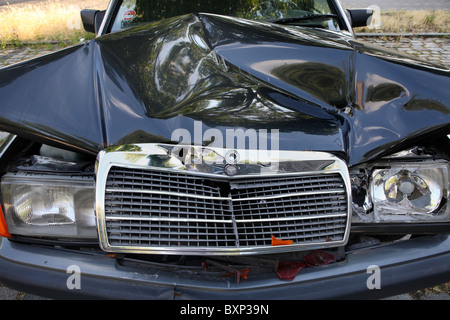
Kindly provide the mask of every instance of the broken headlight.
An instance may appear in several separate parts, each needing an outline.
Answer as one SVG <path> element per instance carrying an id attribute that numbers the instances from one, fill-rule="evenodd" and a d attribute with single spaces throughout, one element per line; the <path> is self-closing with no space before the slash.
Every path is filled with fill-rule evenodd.
<path id="1" fill-rule="evenodd" d="M 94 209 L 95 193 L 93 177 L 59 176 L 18 173 L 8 173 L 2 179 L 1 185 L 5 212 L 5 217 L 10 233 L 25 236 L 33 236 L 66 238 L 93 239 L 97 237 Z"/>
<path id="2" fill-rule="evenodd" d="M 353 222 L 385 223 L 394 222 L 449 222 L 450 212 L 447 202 L 449 195 L 449 163 L 445 161 L 427 161 L 417 163 L 413 162 L 377 164 L 370 168 L 354 170 L 352 175 L 354 206 Z"/>

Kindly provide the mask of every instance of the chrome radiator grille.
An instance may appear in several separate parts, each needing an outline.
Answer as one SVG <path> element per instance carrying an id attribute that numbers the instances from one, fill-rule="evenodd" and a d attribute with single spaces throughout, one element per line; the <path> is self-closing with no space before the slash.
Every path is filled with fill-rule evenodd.
<path id="1" fill-rule="evenodd" d="M 343 175 L 335 170 L 330 172 L 305 172 L 274 175 L 242 176 L 229 177 L 222 175 L 203 175 L 193 172 L 177 170 L 164 170 L 154 167 L 143 168 L 124 165 L 110 164 L 104 175 L 104 185 L 100 188 L 102 204 L 99 217 L 100 233 L 104 249 L 109 251 L 124 252 L 170 253 L 187 254 L 238 254 L 291 251 L 300 247 L 321 247 L 345 243 L 348 229 L 349 194 Z M 279 247 L 271 246 L 272 237 L 293 241 L 293 245 Z"/>
<path id="2" fill-rule="evenodd" d="M 215 246 L 234 246 L 234 235 L 229 202 L 220 197 L 220 187 L 216 186 L 201 178 L 184 174 L 153 171 L 146 171 L 113 167 L 108 175 L 105 198 L 105 214 L 108 237 L 111 245 L 124 246 L 143 246 L 147 247 L 176 246 L 200 247 Z"/>

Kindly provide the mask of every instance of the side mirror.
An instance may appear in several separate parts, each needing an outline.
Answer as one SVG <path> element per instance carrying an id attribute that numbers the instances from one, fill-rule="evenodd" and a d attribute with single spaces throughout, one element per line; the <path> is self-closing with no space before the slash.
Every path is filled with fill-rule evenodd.
<path id="1" fill-rule="evenodd" d="M 352 27 L 354 28 L 359 27 L 363 27 L 368 26 L 371 24 L 371 20 L 374 13 L 372 9 L 347 9 L 348 15 L 350 19 Z"/>
<path id="2" fill-rule="evenodd" d="M 104 9 L 103 11 L 91 9 L 83 9 L 85 10 L 81 10 L 80 14 L 84 29 L 88 32 L 94 33 L 97 34 L 103 19 L 106 11 Z"/>

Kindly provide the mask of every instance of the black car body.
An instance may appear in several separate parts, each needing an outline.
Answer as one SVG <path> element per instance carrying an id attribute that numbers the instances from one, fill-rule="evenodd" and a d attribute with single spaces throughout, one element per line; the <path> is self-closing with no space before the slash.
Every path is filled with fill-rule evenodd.
<path id="1" fill-rule="evenodd" d="M 450 209 L 447 204 L 449 193 L 450 76 L 446 68 L 354 39 L 350 18 L 358 25 L 357 11 L 345 11 L 337 1 L 322 1 L 330 11 L 307 11 L 315 17 L 275 16 L 260 20 L 224 15 L 208 1 L 199 1 L 213 13 L 195 13 L 191 7 L 185 14 L 133 26 L 132 21 L 149 20 L 141 0 L 130 9 L 127 2 L 112 1 L 107 11 L 84 11 L 85 27 L 99 34 L 94 40 L 0 70 L 0 129 L 5 131 L 1 156 L 3 215 L 0 254 L 0 281 L 14 288 L 51 297 L 201 299 L 281 299 L 380 298 L 449 281 L 450 277 Z M 151 1 L 152 16 L 170 9 Z M 299 5 L 314 7 L 314 1 L 293 1 L 297 11 Z M 238 8 L 253 1 L 234 1 L 227 8 Z"/>

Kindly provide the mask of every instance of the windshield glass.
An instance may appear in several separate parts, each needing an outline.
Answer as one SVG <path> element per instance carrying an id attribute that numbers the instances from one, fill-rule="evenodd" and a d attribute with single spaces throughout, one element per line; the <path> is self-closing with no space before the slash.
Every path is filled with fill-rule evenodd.
<path id="1" fill-rule="evenodd" d="M 142 23 L 154 21 L 189 13 L 211 13 L 232 16 L 254 20 L 270 21 L 276 23 L 324 28 L 332 30 L 339 30 L 339 21 L 336 15 L 335 9 L 330 0 L 216 0 L 123 0 L 112 26 L 111 32 L 122 30 Z"/>

